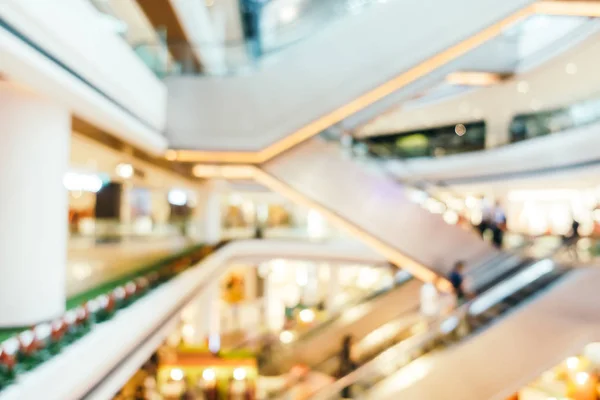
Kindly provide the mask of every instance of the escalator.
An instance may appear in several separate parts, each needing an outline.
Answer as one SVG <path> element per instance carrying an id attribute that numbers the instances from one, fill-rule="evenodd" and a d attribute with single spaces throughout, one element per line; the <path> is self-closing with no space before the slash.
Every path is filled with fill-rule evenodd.
<path id="1" fill-rule="evenodd" d="M 295 365 L 301 364 L 308 368 L 311 374 L 331 377 L 336 376 L 339 369 L 339 345 L 345 336 L 350 335 L 355 343 L 353 349 L 358 355 L 356 362 L 360 365 L 368 364 L 388 349 L 399 345 L 403 346 L 428 333 L 431 324 L 436 324 L 435 320 L 422 317 L 418 310 L 420 300 L 419 291 L 421 283 L 412 282 L 414 287 L 406 283 L 401 289 L 390 290 L 387 294 L 378 296 L 379 300 L 364 305 L 369 310 L 377 310 L 373 315 L 355 321 L 355 325 L 331 323 L 332 328 L 327 331 L 316 328 L 310 333 L 311 339 L 302 345 L 296 345 L 288 349 L 279 349 L 273 359 L 278 366 L 277 373 L 288 371 Z M 472 270 L 467 278 L 475 282 L 474 292 L 483 293 L 527 269 L 533 260 L 521 255 L 527 247 L 513 253 L 506 252 L 497 254 Z M 280 391 L 271 394 L 270 398 L 284 398 L 299 390 L 292 384 Z M 346 309 L 348 314 L 358 311 L 350 304 Z M 282 360 L 281 354 L 286 354 L 285 360 Z M 401 301 L 399 295 L 406 300 Z M 479 307 L 486 306 L 482 302 Z"/>
<path id="2" fill-rule="evenodd" d="M 352 398 L 376 398 L 370 391 L 378 384 L 402 368 L 418 368 L 419 364 L 413 363 L 423 356 L 453 345 L 460 341 L 467 340 L 480 331 L 489 327 L 501 318 L 541 293 L 566 275 L 570 269 L 557 266 L 550 258 L 537 261 L 529 261 L 515 267 L 496 284 L 481 292 L 475 299 L 459 308 L 452 314 L 431 323 L 427 331 L 410 337 L 383 351 L 350 374 L 343 377 L 314 394 L 311 398 L 320 400 L 331 399 L 339 399 L 341 390 L 346 387 L 351 387 Z"/>
<path id="3" fill-rule="evenodd" d="M 287 372 L 295 365 L 300 364 L 312 367 L 323 364 L 337 353 L 337 346 L 345 336 L 350 335 L 357 339 L 362 339 L 374 330 L 391 321 L 402 319 L 412 321 L 418 316 L 419 306 L 419 291 L 422 284 L 407 274 L 400 274 L 394 285 L 375 292 L 361 299 L 349 304 L 345 304 L 343 309 L 326 320 L 304 332 L 299 333 L 295 339 L 289 344 L 278 343 L 270 348 L 267 364 L 262 366 L 261 370 L 270 375 L 275 375 Z M 259 338 L 259 344 L 263 345 L 267 342 L 273 342 L 273 338 L 268 335 Z M 249 346 L 246 342 L 242 346 Z"/>
<path id="4" fill-rule="evenodd" d="M 418 278 L 429 282 L 436 276 L 446 276 L 455 262 L 461 260 L 467 264 L 467 270 L 496 256 L 499 252 L 475 234 L 445 222 L 441 215 L 432 213 L 413 200 L 414 191 L 402 185 L 371 164 L 362 162 L 343 154 L 337 145 L 316 138 L 302 144 L 262 166 L 267 180 L 279 189 L 316 208 L 333 221 L 352 231 L 381 252 L 391 261 L 400 260 L 400 264 Z"/>

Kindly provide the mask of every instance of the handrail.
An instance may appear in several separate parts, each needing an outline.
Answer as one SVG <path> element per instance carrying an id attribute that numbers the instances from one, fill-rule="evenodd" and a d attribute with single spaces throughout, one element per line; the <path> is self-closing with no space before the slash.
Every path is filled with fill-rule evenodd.
<path id="1" fill-rule="evenodd" d="M 492 307 L 503 299 L 495 295 L 496 285 L 478 296 L 460 306 L 448 315 L 439 318 L 432 323 L 431 327 L 428 331 L 405 340 L 386 350 L 376 357 L 349 374 L 337 380 L 314 394 L 311 398 L 317 400 L 324 400 L 332 398 L 343 389 L 364 379 L 377 370 L 380 370 L 379 365 L 386 364 L 388 365 L 398 363 L 397 360 L 405 360 L 409 357 L 403 357 L 421 348 L 441 336 L 447 335 L 456 330 L 464 319 L 469 315 L 478 315 L 479 313 L 471 313 L 471 306 L 477 301 L 487 296 L 493 297 L 492 301 L 490 301 L 487 308 Z M 551 258 L 564 246 L 560 246 L 553 250 L 549 256 L 539 261 L 531 263 L 531 269 L 537 264 L 546 260 L 551 263 Z M 537 279 L 549 272 L 554 270 L 558 267 L 554 263 L 550 270 L 544 268 L 543 274 L 536 278 Z M 512 293 L 508 294 L 509 295 L 521 289 L 521 287 L 517 287 Z"/>

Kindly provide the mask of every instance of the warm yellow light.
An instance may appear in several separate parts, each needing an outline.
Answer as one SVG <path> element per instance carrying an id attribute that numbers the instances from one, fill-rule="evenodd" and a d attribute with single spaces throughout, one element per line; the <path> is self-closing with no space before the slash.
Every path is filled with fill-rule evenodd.
<path id="1" fill-rule="evenodd" d="M 291 343 L 294 339 L 295 337 L 293 333 L 289 331 L 285 330 L 281 332 L 279 336 L 281 342 L 285 344 L 287 344 Z"/>
<path id="2" fill-rule="evenodd" d="M 300 310 L 299 316 L 300 320 L 305 323 L 311 323 L 313 322 L 315 318 L 315 314 L 313 310 L 309 309 L 305 309 L 301 311 Z"/>
<path id="3" fill-rule="evenodd" d="M 165 153 L 165 158 L 170 161 L 174 161 L 177 160 L 177 151 L 173 150 L 167 150 Z"/>
<path id="4" fill-rule="evenodd" d="M 215 370 L 211 368 L 208 368 L 203 371 L 202 376 L 204 380 L 210 382 L 215 381 L 216 377 L 216 375 Z"/>
<path id="5" fill-rule="evenodd" d="M 587 372 L 578 372 L 575 377 L 575 381 L 577 384 L 582 386 L 588 383 L 590 376 Z"/>
<path id="6" fill-rule="evenodd" d="M 245 379 L 247 375 L 247 372 L 245 368 L 240 368 L 242 367 L 234 369 L 233 374 L 234 379 L 238 381 L 241 381 Z"/>
<path id="7" fill-rule="evenodd" d="M 533 5 L 535 12 L 539 14 L 550 15 L 576 16 L 583 17 L 600 17 L 600 2 L 594 1 L 571 1 L 567 0 L 563 1 L 549 0 L 542 0 Z"/>
<path id="8" fill-rule="evenodd" d="M 453 85 L 472 86 L 488 86 L 496 84 L 502 81 L 505 78 L 501 75 L 496 73 L 487 72 L 465 71 L 459 71 L 451 73 L 446 76 L 446 82 Z"/>
<path id="9" fill-rule="evenodd" d="M 575 370 L 578 368 L 579 364 L 579 359 L 576 357 L 569 357 L 566 361 L 567 368 L 570 370 Z"/>
<path id="10" fill-rule="evenodd" d="M 120 163 L 122 164 L 118 164 L 116 168 L 116 172 L 118 176 L 124 179 L 128 179 L 132 177 L 134 174 L 134 169 L 132 165 L 127 163 Z"/>
<path id="11" fill-rule="evenodd" d="M 172 380 L 178 381 L 182 380 L 184 376 L 184 372 L 180 369 L 176 368 L 170 371 L 170 376 Z"/>

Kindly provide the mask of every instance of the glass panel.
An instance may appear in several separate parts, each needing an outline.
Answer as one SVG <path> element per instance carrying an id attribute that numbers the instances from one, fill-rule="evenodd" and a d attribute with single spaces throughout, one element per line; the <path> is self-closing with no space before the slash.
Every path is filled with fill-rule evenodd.
<path id="1" fill-rule="evenodd" d="M 362 140 L 367 146 L 370 153 L 376 156 L 384 158 L 404 158 L 427 157 L 436 157 L 484 149 L 485 143 L 486 127 L 484 122 L 472 122 L 416 131 L 399 133 L 376 137 L 372 137 Z"/>
<path id="2" fill-rule="evenodd" d="M 566 107 L 535 113 L 517 115 L 513 120 L 510 128 L 511 142 L 516 142 L 557 132 L 560 132 L 594 123 L 600 121 L 600 98 L 595 98 L 576 103 Z"/>

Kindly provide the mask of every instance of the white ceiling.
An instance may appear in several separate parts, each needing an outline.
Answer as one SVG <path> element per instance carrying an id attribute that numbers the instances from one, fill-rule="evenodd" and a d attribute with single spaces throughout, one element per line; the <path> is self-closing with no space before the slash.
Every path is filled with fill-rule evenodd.
<path id="1" fill-rule="evenodd" d="M 454 44 L 474 34 L 533 1 L 531 0 L 506 0 L 502 2 L 491 0 L 458 0 L 451 2 L 441 2 L 434 0 L 407 2 L 395 0 L 369 8 L 359 15 L 343 18 L 267 60 L 247 76 L 216 78 L 182 77 L 167 79 L 170 95 L 167 135 L 174 147 L 213 150 L 260 150 L 302 128 L 308 123 L 354 100 L 363 94 Z"/>

